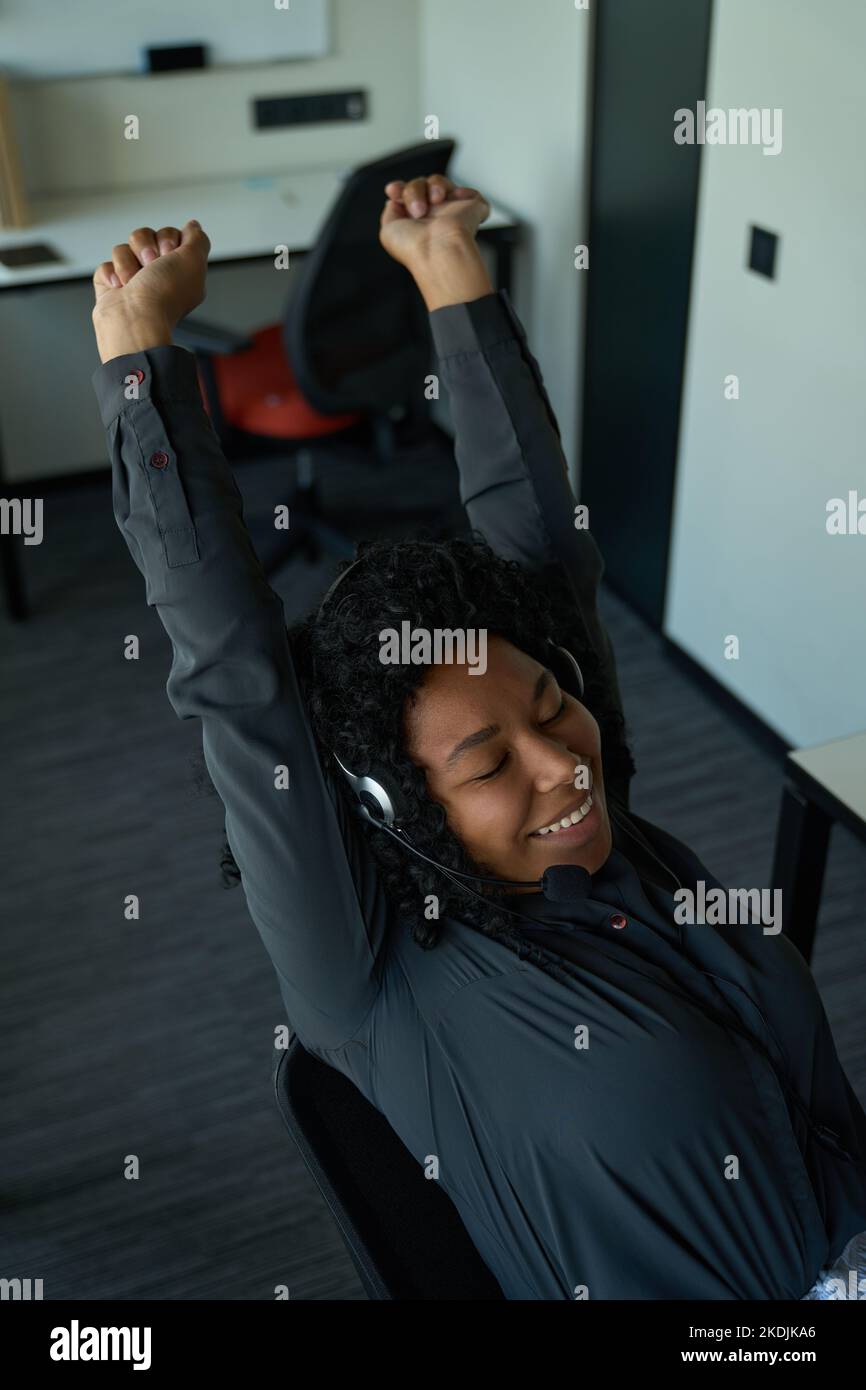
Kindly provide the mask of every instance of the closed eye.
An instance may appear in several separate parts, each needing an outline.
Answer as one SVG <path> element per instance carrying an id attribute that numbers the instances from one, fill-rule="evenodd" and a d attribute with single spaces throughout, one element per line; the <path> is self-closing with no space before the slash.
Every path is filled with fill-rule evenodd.
<path id="1" fill-rule="evenodd" d="M 480 775 L 470 780 L 477 782 L 486 782 L 496 777 L 506 764 L 509 755 L 505 753 L 497 766 L 487 773 Z M 552 723 L 559 719 L 567 707 L 563 696 L 559 707 L 555 713 L 546 720 L 540 721 L 542 727 Z"/>
<path id="2" fill-rule="evenodd" d="M 480 775 L 472 779 L 470 779 L 476 782 L 485 782 L 495 777 L 502 769 L 507 761 L 508 755 L 506 752 L 503 756 L 498 765 L 488 773 Z"/>
<path id="3" fill-rule="evenodd" d="M 541 721 L 542 726 L 555 722 L 562 714 L 565 710 L 566 706 L 564 697 L 563 697 L 556 713 L 546 720 Z"/>

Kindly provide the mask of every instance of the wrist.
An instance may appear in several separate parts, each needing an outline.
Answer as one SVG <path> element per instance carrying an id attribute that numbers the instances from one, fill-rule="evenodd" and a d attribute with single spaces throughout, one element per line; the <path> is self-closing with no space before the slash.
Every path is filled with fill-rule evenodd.
<path id="1" fill-rule="evenodd" d="M 428 311 L 454 304 L 467 302 L 495 292 L 474 237 L 464 234 L 434 243 L 422 249 L 411 269 Z"/>
<path id="2" fill-rule="evenodd" d="M 93 323 L 100 359 L 103 365 L 113 358 L 130 353 L 143 351 L 152 347 L 172 345 L 172 335 L 167 320 L 155 313 L 144 315 L 113 309 L 101 312 L 97 305 L 93 312 Z"/>

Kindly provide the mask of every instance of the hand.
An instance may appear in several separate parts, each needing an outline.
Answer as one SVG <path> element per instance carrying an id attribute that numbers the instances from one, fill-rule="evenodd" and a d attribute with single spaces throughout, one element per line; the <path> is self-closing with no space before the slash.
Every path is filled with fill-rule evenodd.
<path id="1" fill-rule="evenodd" d="M 397 180 L 384 186 L 387 200 L 380 219 L 380 242 L 389 255 L 413 272 L 439 248 L 473 241 L 478 228 L 490 213 L 489 202 L 475 189 L 455 185 L 442 174 L 428 177 L 419 177 L 407 183 Z"/>
<path id="2" fill-rule="evenodd" d="M 387 201 L 380 220 L 380 242 L 392 257 L 407 268 L 413 276 L 429 311 L 457 303 L 464 303 L 494 292 L 475 238 L 478 228 L 490 213 L 489 204 L 476 189 L 456 186 L 441 174 L 410 181 L 395 181 L 385 186 Z"/>
<path id="3" fill-rule="evenodd" d="M 114 247 L 111 261 L 102 262 L 93 275 L 95 302 L 92 317 L 102 360 L 121 351 L 133 351 L 147 345 L 140 340 L 148 335 L 170 343 L 172 328 L 204 300 L 207 260 L 211 243 L 197 222 L 188 221 L 182 230 L 165 226 L 157 232 L 147 226 L 134 231 L 127 242 Z"/>

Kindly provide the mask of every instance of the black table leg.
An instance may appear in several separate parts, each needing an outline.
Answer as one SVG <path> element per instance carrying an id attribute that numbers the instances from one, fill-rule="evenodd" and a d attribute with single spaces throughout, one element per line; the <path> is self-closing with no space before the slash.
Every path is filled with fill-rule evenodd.
<path id="1" fill-rule="evenodd" d="M 483 226 L 479 238 L 490 242 L 494 255 L 494 283 L 497 290 L 505 289 L 511 296 L 513 280 L 513 250 L 517 240 L 517 229 L 512 227 L 496 228 L 484 233 Z"/>
<path id="2" fill-rule="evenodd" d="M 8 613 L 10 617 L 16 620 L 22 620 L 29 616 L 29 611 L 23 577 L 20 555 L 17 546 L 21 543 L 19 538 L 10 534 L 0 534 L 0 568 Z"/>
<path id="3" fill-rule="evenodd" d="M 0 571 L 8 615 L 14 620 L 23 620 L 29 616 L 29 611 L 24 580 L 21 556 L 18 547 L 23 544 L 23 537 L 0 531 Z M 4 476 L 4 464 L 2 441 L 0 441 L 0 493 L 10 498 L 17 494 L 16 489 L 17 485 L 7 483 Z M 7 514 L 6 521 L 12 520 Z"/>
<path id="4" fill-rule="evenodd" d="M 817 916 L 820 900 L 832 822 L 829 816 L 808 799 L 792 780 L 787 779 L 784 785 L 776 842 L 772 881 L 773 887 L 781 890 L 784 931 L 798 948 L 806 961 L 811 962 Z"/>

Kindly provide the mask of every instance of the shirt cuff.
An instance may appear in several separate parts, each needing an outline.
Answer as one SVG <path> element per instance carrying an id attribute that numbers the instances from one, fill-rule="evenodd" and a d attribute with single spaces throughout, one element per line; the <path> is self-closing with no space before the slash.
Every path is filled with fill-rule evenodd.
<path id="1" fill-rule="evenodd" d="M 435 350 L 440 360 L 455 354 L 484 350 L 498 342 L 526 338 L 525 332 L 506 290 L 502 289 L 474 300 L 438 308 L 429 313 L 429 321 Z"/>
<path id="2" fill-rule="evenodd" d="M 103 425 L 106 429 L 132 402 L 151 399 L 157 404 L 172 399 L 185 402 L 203 404 L 194 354 L 174 344 L 158 346 L 118 356 L 99 366 L 92 375 L 91 380 L 97 399 Z"/>

